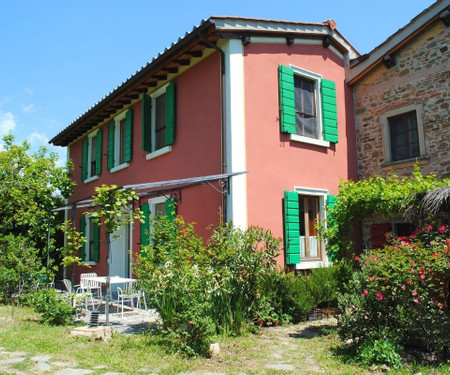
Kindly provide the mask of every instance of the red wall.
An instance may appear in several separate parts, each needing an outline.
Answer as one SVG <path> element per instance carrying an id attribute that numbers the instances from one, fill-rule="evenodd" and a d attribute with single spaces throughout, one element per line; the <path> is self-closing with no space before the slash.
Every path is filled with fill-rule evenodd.
<path id="1" fill-rule="evenodd" d="M 75 166 L 73 173 L 77 186 L 70 202 L 93 196 L 95 186 L 110 184 L 122 185 L 180 179 L 221 173 L 220 112 L 220 56 L 216 53 L 184 73 L 175 78 L 176 88 L 176 138 L 171 152 L 151 160 L 146 160 L 147 152 L 142 150 L 141 101 L 133 104 L 133 156 L 128 168 L 112 173 L 107 170 L 107 126 L 111 119 L 103 123 L 103 149 L 102 172 L 99 179 L 86 184 L 81 181 L 82 138 L 70 145 L 70 156 Z M 182 202 L 177 205 L 177 213 L 182 215 L 187 222 L 196 221 L 197 233 L 205 238 L 209 236 L 208 226 L 218 223 L 220 209 L 222 205 L 222 196 L 209 185 L 203 186 L 199 185 L 182 190 Z M 101 236 L 100 263 L 91 270 L 105 275 L 106 252 L 103 232 Z M 140 227 L 138 222 L 133 233 L 134 252 L 138 249 L 138 244 L 140 237 Z M 78 209 L 77 215 L 78 219 L 82 211 Z"/>
<path id="2" fill-rule="evenodd" d="M 270 229 L 276 236 L 283 237 L 282 199 L 284 190 L 294 191 L 294 186 L 323 189 L 328 189 L 330 194 L 338 194 L 339 179 L 356 179 L 357 177 L 351 90 L 345 83 L 345 72 L 342 60 L 336 54 L 320 45 L 282 45 L 252 43 L 245 47 L 244 70 L 245 74 L 246 136 L 248 180 L 248 224 Z M 278 64 L 287 66 L 292 65 L 320 74 L 325 78 L 336 82 L 339 142 L 327 148 L 288 140 L 290 135 L 280 133 L 278 85 Z M 279 261 L 284 262 L 281 256 Z"/>

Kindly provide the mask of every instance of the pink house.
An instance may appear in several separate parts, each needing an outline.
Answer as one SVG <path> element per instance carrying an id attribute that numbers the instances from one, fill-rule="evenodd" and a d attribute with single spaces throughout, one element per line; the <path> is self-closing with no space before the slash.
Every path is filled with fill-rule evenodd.
<path id="1" fill-rule="evenodd" d="M 208 225 L 217 224 L 221 215 L 239 227 L 260 226 L 283 238 L 283 250 L 278 262 L 292 269 L 305 269 L 328 265 L 326 245 L 318 239 L 315 224 L 324 221 L 326 204 L 332 204 L 340 180 L 357 179 L 355 131 L 351 88 L 346 84 L 346 72 L 350 60 L 360 55 L 336 29 L 334 20 L 318 24 L 229 17 L 211 17 L 161 54 L 96 104 L 51 140 L 54 145 L 67 146 L 69 158 L 75 163 L 73 177 L 78 184 L 69 204 L 92 196 L 95 186 L 103 184 L 138 185 L 142 209 L 148 216 L 171 211 L 175 200 L 176 213 L 193 222 L 203 237 L 209 237 Z M 120 230 L 121 237 L 112 244 L 111 275 L 130 276 L 134 253 L 140 252 L 140 244 L 148 242 L 146 224 L 135 223 Z M 73 207 L 77 220 L 88 240 L 81 255 L 96 273 L 104 274 L 106 269 L 106 251 L 102 236 L 89 218 L 81 214 L 85 209 L 79 204 Z"/>

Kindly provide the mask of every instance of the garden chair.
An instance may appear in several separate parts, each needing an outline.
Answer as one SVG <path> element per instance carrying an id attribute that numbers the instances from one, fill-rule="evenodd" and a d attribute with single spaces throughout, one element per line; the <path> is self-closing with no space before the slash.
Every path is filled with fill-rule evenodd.
<path id="1" fill-rule="evenodd" d="M 80 276 L 80 288 L 87 290 L 91 293 L 95 294 L 98 298 L 102 299 L 103 298 L 102 291 L 102 283 L 97 281 L 91 280 L 89 278 L 98 276 L 97 273 L 82 273 Z"/>
<path id="2" fill-rule="evenodd" d="M 134 299 L 136 299 L 136 308 L 141 308 L 141 300 L 142 300 L 144 304 L 145 310 L 147 310 L 147 307 L 145 295 L 144 291 L 135 288 L 135 284 L 132 282 L 128 282 L 130 283 L 126 283 L 126 293 L 133 298 L 132 305 L 133 308 L 134 306 Z"/>
<path id="3" fill-rule="evenodd" d="M 126 291 L 119 287 L 117 287 L 117 291 L 118 301 L 121 306 L 121 317 L 123 317 L 124 305 L 126 303 L 130 303 L 131 307 L 134 307 L 134 296 Z"/>
<path id="4" fill-rule="evenodd" d="M 74 287 L 70 279 L 62 279 L 67 292 L 71 295 L 73 307 L 76 307 L 78 304 L 78 302 L 84 299 L 85 303 L 85 309 L 88 310 L 89 301 L 93 309 L 95 308 L 94 302 L 93 295 L 89 287 L 81 287 L 81 285 L 75 285 Z"/>

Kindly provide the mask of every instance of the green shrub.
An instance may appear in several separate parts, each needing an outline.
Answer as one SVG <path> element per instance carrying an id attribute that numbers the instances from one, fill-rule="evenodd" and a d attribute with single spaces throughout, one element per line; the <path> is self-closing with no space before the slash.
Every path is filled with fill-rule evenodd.
<path id="1" fill-rule="evenodd" d="M 37 292 L 34 297 L 34 310 L 38 313 L 42 314 L 42 318 L 44 322 L 53 325 L 67 325 L 72 322 L 72 318 L 75 312 L 74 308 L 71 305 L 70 300 L 58 295 L 54 289 L 49 288 L 47 289 L 42 289 Z"/>
<path id="2" fill-rule="evenodd" d="M 369 339 L 364 342 L 358 352 L 357 357 L 360 362 L 368 366 L 375 365 L 386 365 L 390 367 L 397 368 L 401 367 L 402 363 L 402 356 L 401 358 L 402 347 L 399 345 L 392 342 L 388 339 L 375 339 L 373 340 Z"/>
<path id="3" fill-rule="evenodd" d="M 402 236 L 384 249 L 367 251 L 364 255 L 354 257 L 361 270 L 354 273 L 343 294 L 338 297 L 339 305 L 342 314 L 339 327 L 339 333 L 342 340 L 352 339 L 356 346 L 362 347 L 367 340 L 388 340 L 403 347 L 414 346 L 421 346 L 439 355 L 444 345 L 444 340 L 449 334 L 447 325 L 448 319 L 448 282 L 450 278 L 450 241 L 446 238 L 449 230 L 445 227 L 434 228 L 430 225 L 407 238 Z"/>
<path id="4" fill-rule="evenodd" d="M 29 240 L 21 236 L 15 236 L 11 234 L 0 238 L 0 301 L 8 300 L 13 292 L 22 292 L 26 291 L 32 287 L 34 282 L 33 276 L 39 273 L 41 265 L 38 255 L 38 251 Z"/>

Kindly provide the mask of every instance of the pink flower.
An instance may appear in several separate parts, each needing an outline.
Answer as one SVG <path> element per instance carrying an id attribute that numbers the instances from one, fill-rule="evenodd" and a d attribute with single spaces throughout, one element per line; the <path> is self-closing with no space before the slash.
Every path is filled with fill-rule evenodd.
<path id="1" fill-rule="evenodd" d="M 416 295 L 418 294 L 416 290 L 415 290 L 410 293 L 414 296 L 418 296 Z"/>
<path id="2" fill-rule="evenodd" d="M 414 270 L 410 268 L 408 271 L 408 273 L 413 274 L 414 272 Z"/>
<path id="3" fill-rule="evenodd" d="M 428 224 L 430 225 L 427 225 L 427 230 L 431 231 L 433 229 L 432 225 Z"/>
<path id="4" fill-rule="evenodd" d="M 383 294 L 380 292 L 376 292 L 376 296 L 378 301 L 382 301 L 384 298 Z"/>
<path id="5" fill-rule="evenodd" d="M 411 260 L 410 265 L 414 265 L 415 264 L 413 260 L 412 262 Z"/>
<path id="6" fill-rule="evenodd" d="M 409 278 L 409 280 L 407 280 L 407 284 L 410 285 L 412 284 L 412 282 Z"/>
<path id="7" fill-rule="evenodd" d="M 367 296 L 368 295 L 368 291 L 366 290 L 364 290 L 363 293 L 364 296 Z"/>
<path id="8" fill-rule="evenodd" d="M 414 298 L 413 300 L 417 305 L 419 302 L 419 298 Z"/>
<path id="9" fill-rule="evenodd" d="M 438 228 L 438 232 L 442 234 L 443 233 L 446 231 L 446 228 L 443 224 L 442 226 Z"/>
<path id="10" fill-rule="evenodd" d="M 418 271 L 419 274 L 423 274 L 424 273 L 423 269 L 420 268 Z"/>
<path id="11" fill-rule="evenodd" d="M 405 290 L 406 288 L 405 284 L 404 286 L 403 284 L 401 287 L 402 290 Z"/>
<path id="12" fill-rule="evenodd" d="M 440 256 L 436 253 L 435 253 L 432 255 L 436 258 L 437 258 Z"/>
<path id="13" fill-rule="evenodd" d="M 355 255 L 354 257 L 354 261 L 358 261 L 360 259 L 358 255 Z"/>
<path id="14" fill-rule="evenodd" d="M 394 245 L 393 247 L 394 249 L 398 249 L 398 245 Z"/>
<path id="15" fill-rule="evenodd" d="M 415 239 L 416 237 L 416 235 L 414 234 L 412 234 L 408 237 L 411 239 Z"/>
<path id="16" fill-rule="evenodd" d="M 425 274 L 421 274 L 420 277 L 421 279 L 425 279 L 426 278 Z"/>
<path id="17" fill-rule="evenodd" d="M 444 308 L 443 304 L 441 304 L 437 307 L 441 310 L 445 309 Z"/>

